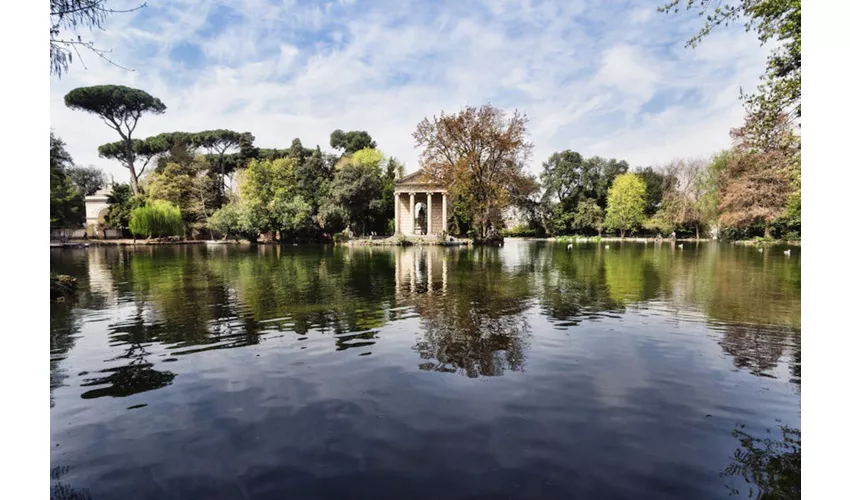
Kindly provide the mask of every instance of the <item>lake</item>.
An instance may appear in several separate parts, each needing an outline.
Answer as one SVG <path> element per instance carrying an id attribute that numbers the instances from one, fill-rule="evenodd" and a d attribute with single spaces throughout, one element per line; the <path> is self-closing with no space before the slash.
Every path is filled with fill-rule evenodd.
<path id="1" fill-rule="evenodd" d="M 746 498 L 751 492 L 793 496 L 799 493 L 801 342 L 801 271 L 799 246 L 787 257 L 781 247 L 764 249 L 721 243 L 648 243 L 574 244 L 507 240 L 503 248 L 380 247 L 192 245 L 51 249 L 51 270 L 78 278 L 77 297 L 51 304 L 50 360 L 51 490 L 53 498 L 125 499 L 342 498 L 466 499 L 551 498 Z"/>

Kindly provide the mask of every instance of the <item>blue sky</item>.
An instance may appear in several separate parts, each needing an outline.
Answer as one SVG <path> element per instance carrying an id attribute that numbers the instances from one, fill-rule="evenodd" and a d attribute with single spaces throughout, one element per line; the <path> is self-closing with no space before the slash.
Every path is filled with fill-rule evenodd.
<path id="1" fill-rule="evenodd" d="M 148 7 L 132 14 L 116 14 L 107 21 L 106 32 L 93 35 L 99 47 L 112 50 L 111 58 L 135 71 L 127 72 L 83 52 L 86 68 L 75 62 L 66 77 L 51 79 L 51 127 L 66 143 L 77 164 L 100 166 L 119 181 L 127 181 L 126 169 L 97 157 L 97 145 L 118 139 L 98 118 L 64 108 L 63 95 L 79 85 L 120 84 L 139 87 L 162 99 L 168 107 L 165 115 L 143 117 L 136 132 L 138 138 L 166 131 L 223 128 L 253 132 L 261 147 L 285 147 L 297 136 L 306 145 L 328 148 L 329 135 L 335 128 L 368 130 L 385 153 L 402 159 L 410 172 L 419 167 L 411 133 L 423 117 L 486 103 L 527 113 L 531 141 L 536 144 L 530 170 L 538 174 L 541 162 L 556 150 L 573 149 L 585 154 L 626 159 L 633 166 L 658 165 L 676 158 L 706 156 L 730 144 L 728 130 L 744 120 L 738 90 L 754 91 L 768 52 L 752 34 L 735 25 L 717 32 L 696 49 L 684 48 L 684 43 L 701 25 L 694 12 L 674 16 L 657 13 L 654 1 L 413 1 L 393 0 L 278 1 L 148 0 Z M 135 5 L 115 0 L 111 8 Z"/>

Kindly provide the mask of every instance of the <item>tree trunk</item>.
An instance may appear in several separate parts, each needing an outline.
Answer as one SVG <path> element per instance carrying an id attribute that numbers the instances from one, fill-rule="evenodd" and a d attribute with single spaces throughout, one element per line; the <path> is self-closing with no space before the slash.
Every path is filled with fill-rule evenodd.
<path id="1" fill-rule="evenodd" d="M 131 138 L 128 136 L 125 140 L 125 151 L 127 164 L 126 166 L 130 173 L 131 185 L 134 195 L 139 195 L 141 190 L 140 189 L 138 178 L 134 167 L 135 157 Z"/>
<path id="2" fill-rule="evenodd" d="M 700 230 L 699 225 L 696 225 L 696 239 L 699 240 L 700 238 Z"/>
<path id="3" fill-rule="evenodd" d="M 625 236 L 625 230 L 622 230 L 621 228 L 621 238 L 622 240 Z"/>
<path id="4" fill-rule="evenodd" d="M 765 239 L 769 239 L 771 238 L 770 229 L 769 223 L 765 222 L 764 237 Z"/>

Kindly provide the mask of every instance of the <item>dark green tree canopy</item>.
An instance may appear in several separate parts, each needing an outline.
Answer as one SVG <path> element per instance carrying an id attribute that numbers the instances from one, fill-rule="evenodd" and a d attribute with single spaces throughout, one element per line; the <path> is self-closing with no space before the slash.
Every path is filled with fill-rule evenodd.
<path id="1" fill-rule="evenodd" d="M 84 196 L 90 196 L 103 187 L 106 182 L 106 176 L 103 171 L 93 166 L 84 167 L 82 166 L 75 166 L 67 169 L 66 172 L 71 181 Z"/>
<path id="2" fill-rule="evenodd" d="M 137 121 L 144 113 L 161 114 L 166 111 L 166 107 L 160 99 L 154 97 L 142 90 L 119 85 L 98 85 L 100 86 L 84 87 L 74 89 L 65 96 L 65 103 L 67 107 L 91 113 L 99 116 L 111 127 L 120 132 L 123 125 L 132 132 L 135 128 Z"/>
<path id="3" fill-rule="evenodd" d="M 84 221 L 84 205 L 82 193 L 76 188 L 67 175 L 67 170 L 72 167 L 73 161 L 71 155 L 66 151 L 64 142 L 51 132 L 50 137 L 50 222 L 51 228 L 76 227 Z"/>
<path id="4" fill-rule="evenodd" d="M 343 150 L 345 154 L 351 154 L 362 149 L 368 148 L 377 149 L 377 144 L 366 131 L 353 131 L 345 132 L 338 129 L 333 131 L 330 137 L 330 146 L 334 149 Z"/>

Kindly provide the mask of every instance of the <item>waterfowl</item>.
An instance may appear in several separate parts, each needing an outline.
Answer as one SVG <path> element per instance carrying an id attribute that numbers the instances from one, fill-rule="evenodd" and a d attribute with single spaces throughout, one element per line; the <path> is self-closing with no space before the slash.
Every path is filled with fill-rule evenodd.
<path id="1" fill-rule="evenodd" d="M 679 249 L 683 249 L 683 244 L 679 244 L 678 247 Z"/>
<path id="2" fill-rule="evenodd" d="M 573 248 L 573 244 L 568 244 L 567 247 L 568 250 Z"/>
<path id="3" fill-rule="evenodd" d="M 788 249 L 783 252 L 785 254 L 783 255 L 789 256 L 791 255 L 791 251 L 792 250 Z"/>
<path id="4" fill-rule="evenodd" d="M 763 248 L 758 248 L 757 251 L 761 253 L 763 253 Z"/>
<path id="5" fill-rule="evenodd" d="M 610 248 L 609 245 L 605 245 L 604 249 L 605 248 L 607 250 Z"/>

